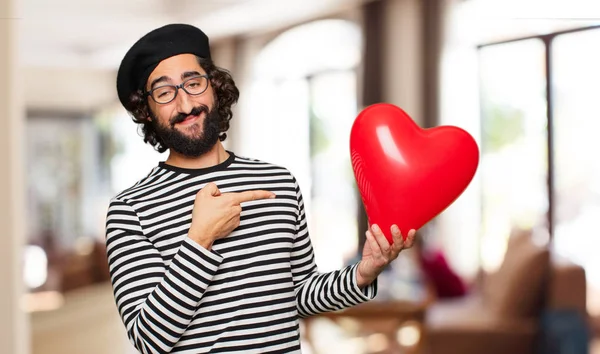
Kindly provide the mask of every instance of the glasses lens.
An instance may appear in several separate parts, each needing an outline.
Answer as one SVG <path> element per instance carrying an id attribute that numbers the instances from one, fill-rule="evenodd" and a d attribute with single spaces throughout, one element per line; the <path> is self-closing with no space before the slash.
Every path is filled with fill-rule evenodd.
<path id="1" fill-rule="evenodd" d="M 204 77 L 197 77 L 189 79 L 184 86 L 186 91 L 190 94 L 192 95 L 196 95 L 200 94 L 205 91 L 208 85 L 208 80 Z"/>
<path id="2" fill-rule="evenodd" d="M 170 86 L 163 86 L 165 87 L 160 87 L 156 89 L 152 92 L 152 96 L 155 101 L 159 103 L 166 103 L 170 101 L 174 98 L 176 89 L 174 87 Z"/>

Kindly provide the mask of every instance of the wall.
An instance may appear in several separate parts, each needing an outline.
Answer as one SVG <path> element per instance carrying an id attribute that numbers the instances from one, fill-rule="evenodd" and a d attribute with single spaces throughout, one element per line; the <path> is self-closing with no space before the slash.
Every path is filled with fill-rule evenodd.
<path id="1" fill-rule="evenodd" d="M 28 109 L 40 111 L 48 111 L 87 112 L 104 107 L 116 101 L 116 73 L 111 70 L 72 68 L 46 68 L 28 67 L 23 73 L 24 87 L 28 88 L 25 92 L 25 102 Z"/>
<path id="2" fill-rule="evenodd" d="M 3 169 L 0 175 L 0 246 L 0 280 L 2 287 L 0 294 L 0 344 L 3 352 L 13 354 L 23 354 L 28 353 L 27 318 L 20 310 L 19 302 L 23 289 L 20 264 L 22 255 L 21 251 L 24 238 L 24 211 L 22 151 L 21 146 L 23 130 L 23 107 L 18 84 L 17 57 L 17 33 L 16 29 L 19 20 L 16 15 L 16 1 L 6 0 L 0 2 L 0 62 L 0 117 L 2 117 L 2 129 L 0 129 L 0 164 Z"/>
<path id="3" fill-rule="evenodd" d="M 421 24 L 421 4 L 419 0 L 385 0 L 384 39 L 384 53 L 383 97 L 385 102 L 399 106 L 411 116 L 420 126 L 424 120 L 422 109 L 421 67 L 422 63 L 421 48 L 422 35 Z"/>

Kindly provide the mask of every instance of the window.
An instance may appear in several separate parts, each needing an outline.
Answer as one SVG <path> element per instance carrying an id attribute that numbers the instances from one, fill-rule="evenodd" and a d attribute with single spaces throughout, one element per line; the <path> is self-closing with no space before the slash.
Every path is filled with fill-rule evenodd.
<path id="1" fill-rule="evenodd" d="M 238 150 L 240 154 L 260 159 L 285 166 L 296 176 L 303 192 L 310 232 L 312 237 L 318 266 L 323 271 L 338 269 L 356 255 L 358 226 L 356 219 L 358 204 L 354 187 L 355 182 L 349 157 L 349 139 L 351 126 L 358 112 L 357 101 L 357 70 L 361 55 L 361 36 L 359 26 L 349 21 L 331 19 L 317 21 L 298 26 L 281 34 L 264 47 L 255 60 L 249 96 L 243 108 L 244 119 L 240 120 L 241 136 Z"/>
<path id="2" fill-rule="evenodd" d="M 600 238 L 596 236 L 600 226 L 600 161 L 598 154 L 600 150 L 600 140 L 597 135 L 600 130 L 600 109 L 598 105 L 600 74 L 600 50 L 597 45 L 600 39 L 600 29 L 563 34 L 553 39 L 551 48 L 552 68 L 553 119 L 554 193 L 554 247 L 558 253 L 571 259 L 585 267 L 589 286 L 596 291 L 600 291 L 600 260 L 596 252 L 600 247 Z M 600 315 L 600 303 L 598 293 L 588 297 L 591 302 L 588 309 L 595 315 Z"/>
<path id="3" fill-rule="evenodd" d="M 545 50 L 543 42 L 537 38 L 524 41 L 514 42 L 482 48 L 480 54 L 482 125 L 481 158 L 480 170 L 482 175 L 482 222 L 481 257 L 482 267 L 489 271 L 497 268 L 502 260 L 511 228 L 546 228 L 546 215 L 548 210 L 547 165 L 548 156 L 547 149 L 545 76 L 544 69 Z"/>
<path id="4" fill-rule="evenodd" d="M 556 253 L 582 265 L 586 271 L 589 293 L 588 309 L 592 315 L 600 315 L 600 303 L 597 299 L 600 291 L 600 262 L 594 252 L 600 245 L 595 234 L 599 226 L 598 217 L 600 213 L 600 160 L 597 156 L 600 146 L 597 132 L 600 128 L 597 85 L 600 80 L 600 52 L 596 44 L 600 38 L 600 26 L 593 26 L 486 45 L 480 48 L 482 123 L 482 238 L 481 252 L 484 267 L 497 266 L 501 260 L 510 228 L 515 227 L 536 228 L 546 232 Z"/>

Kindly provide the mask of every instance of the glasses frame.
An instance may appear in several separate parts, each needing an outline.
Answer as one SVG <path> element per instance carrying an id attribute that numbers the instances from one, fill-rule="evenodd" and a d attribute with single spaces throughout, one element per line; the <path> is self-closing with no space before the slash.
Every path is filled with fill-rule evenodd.
<path id="1" fill-rule="evenodd" d="M 153 101 L 159 104 L 167 104 L 173 101 L 177 96 L 180 88 L 187 94 L 191 96 L 197 96 L 203 94 L 208 88 L 210 81 L 210 76 L 205 74 L 203 75 L 197 75 L 186 79 L 181 83 L 177 85 L 167 84 L 156 87 L 151 90 L 146 92 L 145 95 L 147 97 L 151 97 Z M 175 89 L 175 93 L 172 99 L 166 102 L 158 102 L 152 94 L 155 90 L 160 89 L 166 87 L 171 87 Z M 189 81 L 195 79 L 199 78 L 203 78 L 207 79 L 205 88 L 201 92 L 193 94 L 186 90 L 185 86 Z"/>

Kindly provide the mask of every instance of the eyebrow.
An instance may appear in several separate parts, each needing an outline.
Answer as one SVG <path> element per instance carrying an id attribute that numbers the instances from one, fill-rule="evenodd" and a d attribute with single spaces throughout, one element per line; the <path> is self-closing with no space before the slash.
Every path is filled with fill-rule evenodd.
<path id="1" fill-rule="evenodd" d="M 156 84 L 163 82 L 168 82 L 172 80 L 167 76 L 162 76 L 158 78 L 154 80 L 153 80 L 150 86 L 150 90 L 152 90 Z M 200 76 L 201 74 L 197 71 L 187 71 L 181 74 L 181 80 L 187 79 L 187 78 L 195 76 Z"/>

